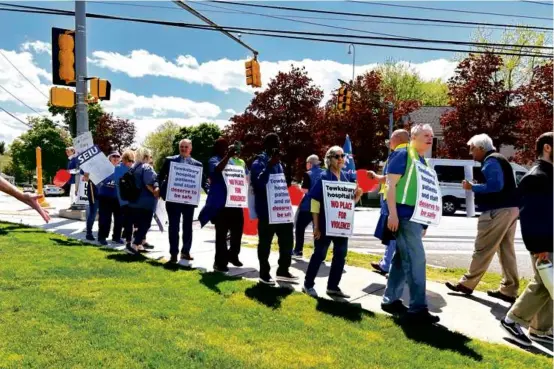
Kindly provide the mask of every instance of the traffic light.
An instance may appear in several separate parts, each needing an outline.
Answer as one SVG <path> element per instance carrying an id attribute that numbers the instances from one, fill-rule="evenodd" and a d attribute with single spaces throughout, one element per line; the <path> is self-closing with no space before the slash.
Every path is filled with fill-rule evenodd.
<path id="1" fill-rule="evenodd" d="M 49 101 L 50 105 L 58 107 L 71 108 L 75 106 L 76 96 L 74 90 L 57 87 L 52 87 L 50 90 L 50 96 Z"/>
<path id="2" fill-rule="evenodd" d="M 109 81 L 103 79 L 95 78 L 91 78 L 90 81 L 90 94 L 95 98 L 101 100 L 110 100 L 111 90 L 111 85 Z"/>
<path id="3" fill-rule="evenodd" d="M 254 87 L 261 87 L 261 76 L 259 62 L 255 59 L 245 62 L 246 74 L 246 81 L 247 85 Z"/>
<path id="4" fill-rule="evenodd" d="M 352 93 L 350 89 L 346 86 L 342 86 L 339 88 L 338 95 L 338 110 L 341 111 L 350 111 L 351 97 Z"/>
<path id="5" fill-rule="evenodd" d="M 52 28 L 52 67 L 53 85 L 71 86 L 75 86 L 76 75 L 75 70 L 75 43 L 74 32 L 75 31 L 57 28 Z"/>

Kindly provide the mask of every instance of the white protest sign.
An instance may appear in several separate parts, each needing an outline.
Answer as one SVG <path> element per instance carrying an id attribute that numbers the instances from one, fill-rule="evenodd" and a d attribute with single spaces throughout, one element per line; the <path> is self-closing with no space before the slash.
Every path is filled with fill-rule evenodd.
<path id="1" fill-rule="evenodd" d="M 100 150 L 96 145 L 78 155 L 79 166 L 85 173 L 89 173 L 90 180 L 96 185 L 114 173 L 115 168 L 104 154 Z"/>
<path id="2" fill-rule="evenodd" d="M 439 225 L 442 214 L 442 199 L 439 182 L 435 171 L 418 161 L 414 162 L 417 181 L 417 194 L 415 208 L 414 212 L 410 221 L 427 225 Z"/>
<path id="3" fill-rule="evenodd" d="M 235 165 L 227 165 L 222 173 L 227 189 L 227 194 L 225 207 L 234 208 L 248 208 L 248 184 L 246 179 L 246 175 L 244 167 Z"/>
<path id="4" fill-rule="evenodd" d="M 83 152 L 94 145 L 92 135 L 90 131 L 88 131 L 78 136 L 73 139 L 73 144 L 76 151 L 76 154 L 79 154 Z"/>
<path id="5" fill-rule="evenodd" d="M 75 199 L 75 204 L 80 205 L 88 205 L 88 196 L 87 198 L 89 182 L 84 179 L 83 175 L 79 176 L 80 180 L 77 191 L 77 195 Z"/>
<path id="6" fill-rule="evenodd" d="M 266 187 L 267 191 L 269 222 L 271 224 L 293 223 L 293 209 L 284 173 L 280 173 L 278 174 L 270 174 L 268 183 Z"/>
<path id="7" fill-rule="evenodd" d="M 331 181 L 322 181 L 326 223 L 326 235 L 332 237 L 348 237 L 352 236 L 354 227 L 355 197 L 356 183 Z"/>
<path id="8" fill-rule="evenodd" d="M 158 199 L 156 210 L 154 214 L 154 219 L 156 222 L 160 231 L 164 232 L 168 219 L 167 213 L 165 207 L 165 203 L 162 199 Z"/>
<path id="9" fill-rule="evenodd" d="M 199 166 L 195 166 L 184 163 L 171 162 L 168 179 L 166 201 L 170 202 L 193 205 L 198 205 L 200 200 L 202 172 L 203 168 Z"/>

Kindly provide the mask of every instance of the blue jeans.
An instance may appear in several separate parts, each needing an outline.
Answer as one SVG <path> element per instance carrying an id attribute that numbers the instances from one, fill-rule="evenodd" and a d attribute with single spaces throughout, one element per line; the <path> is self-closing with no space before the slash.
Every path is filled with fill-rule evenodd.
<path id="1" fill-rule="evenodd" d="M 166 202 L 166 209 L 168 216 L 169 225 L 168 229 L 170 248 L 170 254 L 173 256 L 178 256 L 179 252 L 179 228 L 182 215 L 182 238 L 183 246 L 181 250 L 182 253 L 190 253 L 192 242 L 193 229 L 192 229 L 195 206 L 168 202 Z"/>
<path id="2" fill-rule="evenodd" d="M 392 260 L 396 250 L 396 240 L 390 240 L 388 245 L 386 245 L 385 253 L 379 263 L 380 267 L 385 271 L 389 273 L 392 261 Z"/>
<path id="3" fill-rule="evenodd" d="M 427 310 L 426 289 L 426 262 L 425 253 L 422 240 L 423 225 L 404 219 L 400 219 L 399 224 L 399 228 L 396 234 L 396 252 L 393 258 L 383 299 L 383 304 L 389 304 L 401 299 L 406 281 L 410 292 L 409 312 L 416 312 Z"/>
<path id="4" fill-rule="evenodd" d="M 314 245 L 314 252 L 311 256 L 306 275 L 304 284 L 306 288 L 312 288 L 315 284 L 315 279 L 322 263 L 325 260 L 329 246 L 333 241 L 333 257 L 332 261 L 327 285 L 327 289 L 337 290 L 341 279 L 345 264 L 348 246 L 348 238 L 338 237 L 329 237 L 322 235 L 319 240 L 315 240 Z"/>
<path id="5" fill-rule="evenodd" d="M 92 230 L 96 217 L 98 210 L 99 205 L 97 200 L 96 202 L 92 203 L 89 202 L 89 206 L 86 207 L 86 234 L 88 235 L 92 235 Z"/>
<path id="6" fill-rule="evenodd" d="M 304 211 L 298 210 L 298 214 L 295 227 L 295 234 L 296 242 L 294 252 L 300 253 L 304 252 L 303 251 L 305 236 L 305 232 L 306 228 L 313 220 L 311 211 Z"/>

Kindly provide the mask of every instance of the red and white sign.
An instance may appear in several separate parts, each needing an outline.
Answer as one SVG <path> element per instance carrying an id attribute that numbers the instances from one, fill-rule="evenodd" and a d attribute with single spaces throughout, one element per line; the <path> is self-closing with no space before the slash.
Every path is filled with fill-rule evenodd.
<path id="1" fill-rule="evenodd" d="M 168 183 L 166 201 L 169 202 L 192 205 L 198 205 L 200 200 L 202 172 L 203 168 L 199 166 L 195 166 L 184 163 L 171 162 L 168 179 Z"/>
<path id="2" fill-rule="evenodd" d="M 331 181 L 322 181 L 326 223 L 326 235 L 332 237 L 352 237 L 354 225 L 355 197 L 356 183 Z"/>
<path id="3" fill-rule="evenodd" d="M 414 162 L 417 180 L 417 194 L 415 208 L 413 215 L 410 221 L 426 225 L 439 225 L 442 214 L 442 197 L 439 182 L 435 171 L 420 162 Z"/>
<path id="4" fill-rule="evenodd" d="M 227 190 L 227 194 L 225 207 L 234 208 L 248 208 L 248 184 L 244 167 L 235 165 L 227 165 L 223 171 L 223 176 Z"/>
<path id="5" fill-rule="evenodd" d="M 293 209 L 284 173 L 280 173 L 278 174 L 270 174 L 268 183 L 266 187 L 267 191 L 268 208 L 269 218 L 269 223 L 274 224 L 293 223 Z"/>

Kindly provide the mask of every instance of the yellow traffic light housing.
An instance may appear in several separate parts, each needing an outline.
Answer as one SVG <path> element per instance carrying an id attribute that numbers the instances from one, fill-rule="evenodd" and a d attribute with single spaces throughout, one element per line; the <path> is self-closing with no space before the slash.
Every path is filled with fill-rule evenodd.
<path id="1" fill-rule="evenodd" d="M 351 99 L 352 93 L 350 89 L 346 86 L 341 86 L 338 91 L 337 102 L 337 107 L 339 111 L 349 111 L 350 109 Z"/>
<path id="2" fill-rule="evenodd" d="M 110 100 L 111 92 L 111 83 L 107 80 L 96 78 L 90 78 L 90 95 L 97 99 L 102 100 Z"/>
<path id="3" fill-rule="evenodd" d="M 75 43 L 74 32 L 75 31 L 57 28 L 52 28 L 52 67 L 53 85 L 71 86 L 75 86 L 76 75 L 75 68 Z"/>
<path id="4" fill-rule="evenodd" d="M 246 74 L 246 82 L 248 86 L 256 87 L 258 88 L 262 86 L 261 82 L 261 78 L 260 67 L 259 62 L 255 59 L 244 62 L 246 63 L 245 64 Z"/>
<path id="5" fill-rule="evenodd" d="M 53 106 L 67 108 L 71 108 L 75 106 L 76 96 L 73 90 L 57 87 L 52 87 L 50 90 L 50 94 L 49 103 Z"/>

